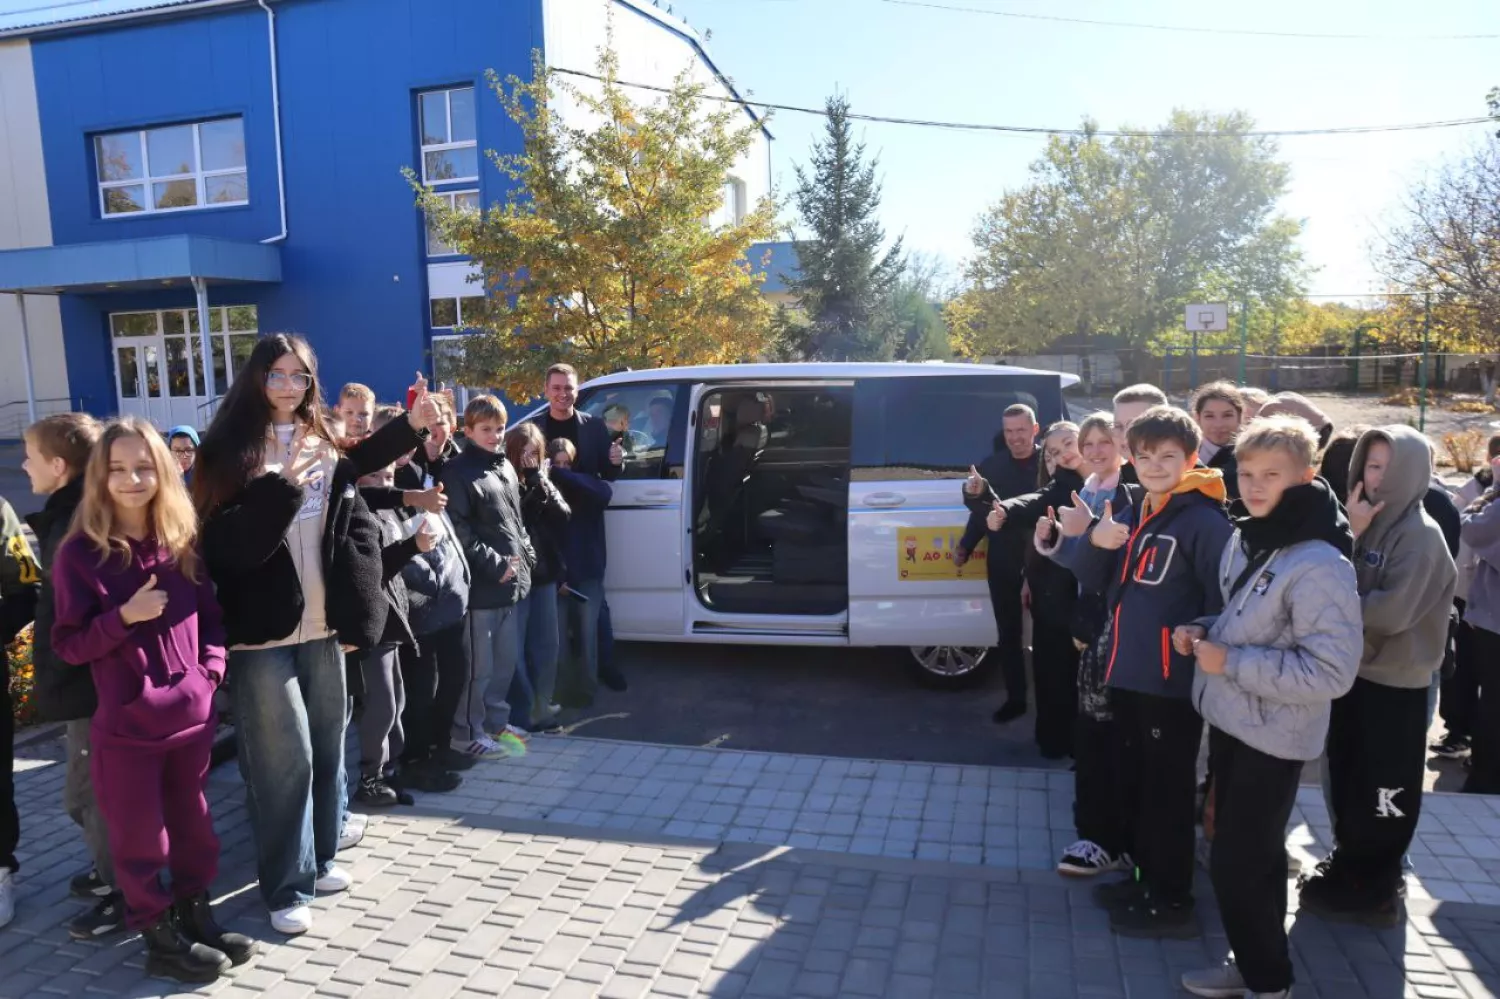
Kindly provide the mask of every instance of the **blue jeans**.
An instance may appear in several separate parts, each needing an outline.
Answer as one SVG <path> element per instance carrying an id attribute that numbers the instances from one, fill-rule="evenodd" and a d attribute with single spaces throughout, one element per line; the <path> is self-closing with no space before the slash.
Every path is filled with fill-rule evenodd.
<path id="1" fill-rule="evenodd" d="M 343 655 L 335 638 L 261 650 L 230 652 L 228 667 L 240 770 L 245 783 L 249 818 L 256 845 L 258 879 L 263 900 L 273 912 L 308 902 L 315 896 L 314 882 L 332 868 L 347 798 L 344 751 L 347 694 Z"/>
<path id="2" fill-rule="evenodd" d="M 512 723 L 529 730 L 536 721 L 551 717 L 550 708 L 555 696 L 560 643 L 558 615 L 558 591 L 555 583 L 547 583 L 534 587 L 530 595 L 517 606 L 517 629 L 520 660 L 510 692 Z"/>
<path id="3" fill-rule="evenodd" d="M 511 707 L 507 699 L 519 657 L 517 629 L 517 606 L 503 608 L 470 608 L 469 617 L 472 656 L 469 675 L 455 720 L 454 740 L 466 742 L 502 732 L 511 720 Z"/>

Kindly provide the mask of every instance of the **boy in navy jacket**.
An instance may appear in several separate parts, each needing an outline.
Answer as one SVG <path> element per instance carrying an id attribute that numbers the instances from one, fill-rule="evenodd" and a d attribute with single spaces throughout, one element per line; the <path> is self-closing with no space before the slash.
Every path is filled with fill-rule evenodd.
<path id="1" fill-rule="evenodd" d="M 1192 892 L 1195 836 L 1196 767 L 1203 722 L 1190 704 L 1195 660 L 1173 650 L 1172 629 L 1222 609 L 1217 576 L 1220 557 L 1233 531 L 1224 508 L 1226 492 L 1220 471 L 1195 467 L 1201 432 L 1188 412 L 1164 405 L 1148 411 L 1128 427 L 1127 443 L 1142 490 L 1132 504 L 1130 527 L 1116 521 L 1108 504 L 1070 559 L 1082 585 L 1105 593 L 1110 617 L 1105 673 L 1115 713 L 1123 812 L 1132 823 L 1137 870 L 1134 881 L 1098 886 L 1095 897 L 1110 910 L 1112 928 L 1121 935 L 1186 938 L 1198 935 Z"/>

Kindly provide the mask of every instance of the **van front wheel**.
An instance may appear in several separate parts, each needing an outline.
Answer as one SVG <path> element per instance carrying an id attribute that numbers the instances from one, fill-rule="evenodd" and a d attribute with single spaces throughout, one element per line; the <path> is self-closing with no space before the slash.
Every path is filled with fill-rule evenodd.
<path id="1" fill-rule="evenodd" d="M 987 674 L 994 663 L 988 647 L 942 646 L 914 646 L 909 648 L 910 664 L 919 682 L 929 687 L 958 689 L 972 686 L 980 682 Z"/>

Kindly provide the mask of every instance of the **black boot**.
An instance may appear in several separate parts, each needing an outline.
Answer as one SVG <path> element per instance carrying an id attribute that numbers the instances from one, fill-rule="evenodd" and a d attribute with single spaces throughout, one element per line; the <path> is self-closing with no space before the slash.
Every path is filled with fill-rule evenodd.
<path id="1" fill-rule="evenodd" d="M 187 940 L 205 945 L 226 955 L 234 966 L 242 965 L 258 952 L 258 942 L 242 934 L 224 931 L 216 922 L 208 894 L 203 892 L 188 899 L 179 901 L 175 907 L 181 933 Z"/>
<path id="2" fill-rule="evenodd" d="M 231 962 L 224 953 L 200 943 L 190 941 L 182 933 L 172 913 L 168 910 L 153 924 L 141 931 L 147 952 L 145 968 L 149 976 L 170 978 L 178 981 L 196 983 L 212 982 L 232 967 Z"/>

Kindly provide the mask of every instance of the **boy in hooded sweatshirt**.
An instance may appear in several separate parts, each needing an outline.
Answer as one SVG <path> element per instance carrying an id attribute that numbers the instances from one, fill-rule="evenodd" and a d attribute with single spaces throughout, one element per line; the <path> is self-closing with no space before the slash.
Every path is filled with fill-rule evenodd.
<path id="1" fill-rule="evenodd" d="M 1258 420 L 1240 435 L 1234 449 L 1241 501 L 1249 515 L 1235 518 L 1236 533 L 1224 549 L 1219 579 L 1225 609 L 1219 614 L 1174 630 L 1174 648 L 1197 659 L 1192 701 L 1208 725 L 1217 819 L 1209 869 L 1233 958 L 1223 966 L 1183 976 L 1183 988 L 1196 995 L 1285 997 L 1293 984 L 1285 923 L 1287 907 L 1285 834 L 1304 762 L 1318 757 L 1326 742 L 1332 700 L 1348 692 L 1358 670 L 1361 618 L 1352 557 L 1354 541 L 1340 505 L 1327 483 L 1316 477 L 1317 436 L 1310 424 L 1298 417 L 1274 416 Z"/>
<path id="2" fill-rule="evenodd" d="M 1445 655 L 1456 576 L 1455 565 L 1438 525 L 1423 511 L 1423 499 L 1430 485 L 1431 451 L 1426 437 L 1399 424 L 1367 431 L 1356 445 L 1350 468 L 1349 520 L 1356 542 L 1354 562 L 1363 614 L 1363 653 L 1353 689 L 1333 703 L 1327 751 L 1335 850 L 1300 887 L 1301 907 L 1324 915 L 1392 925 L 1400 918 L 1398 898 L 1403 886 L 1402 859 L 1416 830 L 1423 787 L 1429 686 Z"/>
<path id="3" fill-rule="evenodd" d="M 1128 427 L 1127 440 L 1142 492 L 1132 494 L 1131 528 L 1115 520 L 1110 502 L 1088 532 L 1088 542 L 1077 546 L 1073 565 L 1082 585 L 1105 591 L 1110 616 L 1105 678 L 1110 691 L 1121 774 L 1122 813 L 1132 820 L 1136 880 L 1098 886 L 1095 897 L 1110 911 L 1112 930 L 1124 936 L 1189 938 L 1199 934 L 1192 893 L 1198 756 L 1203 724 L 1192 703 L 1193 659 L 1172 649 L 1172 629 L 1220 611 L 1219 560 L 1232 532 L 1225 510 L 1226 491 L 1219 470 L 1195 467 L 1201 432 L 1189 414 L 1172 406 L 1152 407 Z"/>

